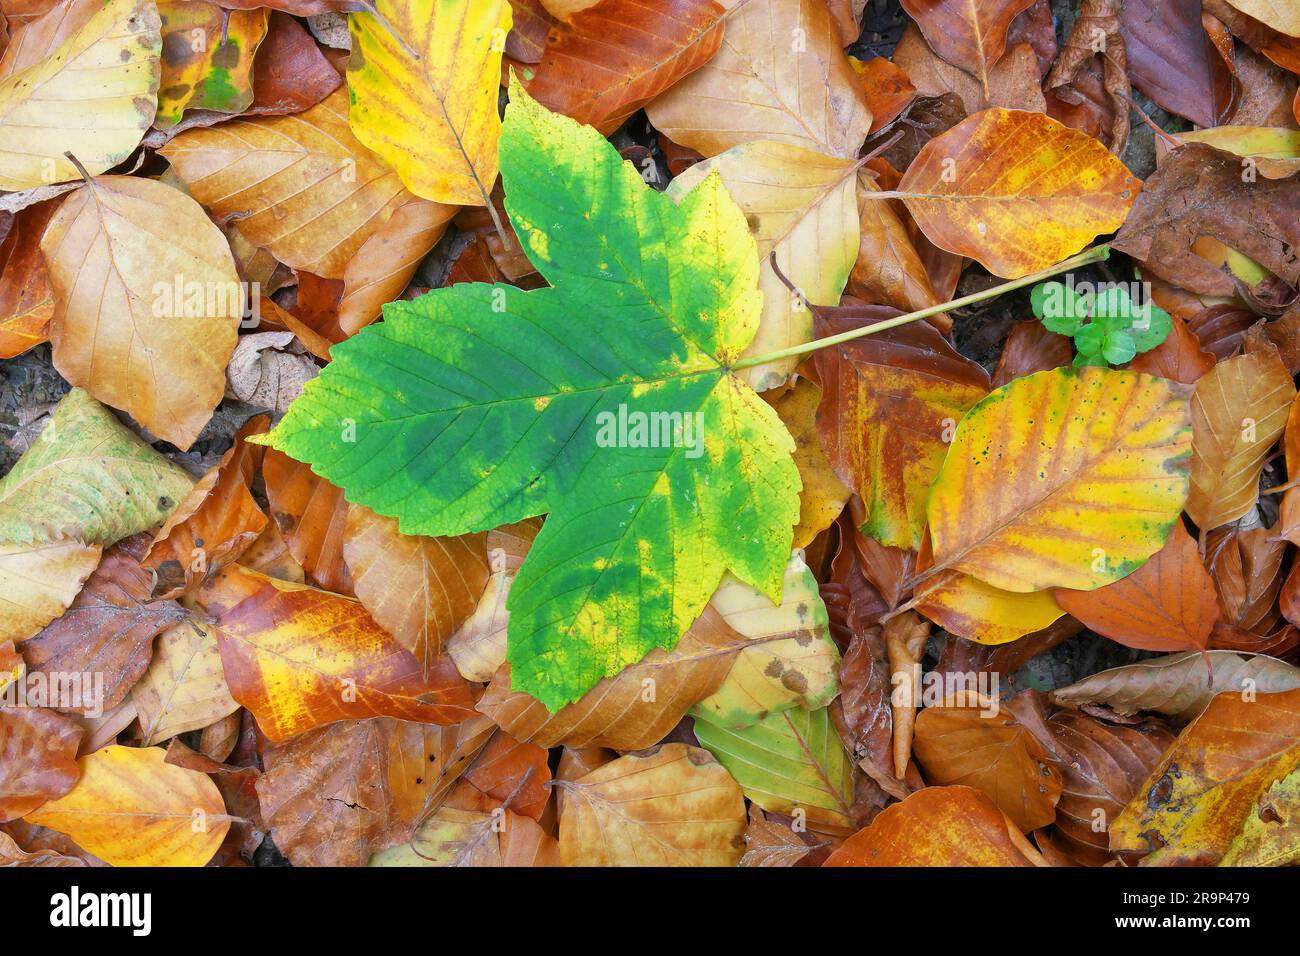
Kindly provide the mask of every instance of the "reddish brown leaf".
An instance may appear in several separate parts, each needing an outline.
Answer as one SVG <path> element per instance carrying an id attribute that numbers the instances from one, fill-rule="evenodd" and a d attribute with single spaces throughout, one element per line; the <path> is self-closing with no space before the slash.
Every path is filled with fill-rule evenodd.
<path id="1" fill-rule="evenodd" d="M 21 706 L 17 707 L 0 707 L 0 822 L 16 819 L 67 793 L 77 781 L 80 772 L 76 761 L 82 730 L 75 721 L 43 707 Z"/>
<path id="2" fill-rule="evenodd" d="M 272 448 L 266 448 L 263 475 L 272 518 L 279 527 L 292 554 L 313 581 L 327 590 L 349 595 L 353 593 L 352 581 L 343 554 L 348 507 L 342 489 L 313 474 L 309 464 L 297 461 Z"/>
<path id="3" fill-rule="evenodd" d="M 1132 370 L 1156 375 L 1186 384 L 1193 384 L 1213 368 L 1216 362 L 1215 356 L 1203 348 L 1200 340 L 1181 317 L 1171 315 L 1172 328 L 1168 337 L 1157 347 L 1136 357 L 1128 366 Z"/>

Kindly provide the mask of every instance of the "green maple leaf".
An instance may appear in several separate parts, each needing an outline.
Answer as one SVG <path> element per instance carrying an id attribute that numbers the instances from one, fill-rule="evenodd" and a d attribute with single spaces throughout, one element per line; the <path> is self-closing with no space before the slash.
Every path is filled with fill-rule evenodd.
<path id="1" fill-rule="evenodd" d="M 507 211 L 528 256 L 552 287 L 526 292 L 507 286 L 462 284 L 384 306 L 384 320 L 334 348 L 332 362 L 306 387 L 268 442 L 344 488 L 347 498 L 398 519 L 403 533 L 451 536 L 546 513 L 548 518 L 510 590 L 508 641 L 513 685 L 556 709 L 658 647 L 671 648 L 706 605 L 727 570 L 778 601 L 799 508 L 800 480 L 792 460 L 793 442 L 774 411 L 731 371 L 755 333 L 761 309 L 756 248 L 743 215 L 714 173 L 677 204 L 653 190 L 598 132 L 545 110 L 514 83 L 499 150 Z"/>

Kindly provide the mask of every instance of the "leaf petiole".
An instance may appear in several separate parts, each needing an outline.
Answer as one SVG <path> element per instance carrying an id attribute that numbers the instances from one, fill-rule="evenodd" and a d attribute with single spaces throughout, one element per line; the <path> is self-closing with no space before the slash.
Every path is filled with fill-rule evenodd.
<path id="1" fill-rule="evenodd" d="M 732 370 L 744 369 L 795 356 L 806 354 L 848 341 L 891 329 L 938 314 L 995 298 L 1005 293 L 1037 283 L 1052 276 L 1107 259 L 1110 252 L 1109 245 L 1103 244 L 1084 251 L 1048 269 L 972 294 L 886 320 L 763 355 L 745 358 L 731 365 Z"/>

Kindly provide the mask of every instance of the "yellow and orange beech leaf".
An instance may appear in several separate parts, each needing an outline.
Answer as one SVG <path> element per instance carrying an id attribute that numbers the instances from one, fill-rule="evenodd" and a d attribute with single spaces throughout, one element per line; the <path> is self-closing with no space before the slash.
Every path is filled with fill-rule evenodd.
<path id="1" fill-rule="evenodd" d="M 943 249 L 974 258 L 996 275 L 1014 279 L 1052 266 L 1083 248 L 1093 237 L 1118 230 L 1137 197 L 1142 185 L 1099 141 L 1039 113 L 993 108 L 974 114 L 923 146 L 897 188 L 926 238 Z"/>
<path id="2" fill-rule="evenodd" d="M 358 601 L 305 586 L 291 584 L 233 566 L 219 573 L 203 599 L 216 620 L 218 642 L 231 695 L 254 714 L 262 731 L 273 741 L 280 741 L 319 726 L 340 720 L 385 716 L 428 723 L 452 724 L 473 715 L 473 700 L 468 687 L 449 658 L 443 658 L 426 672 L 417 659 L 374 621 Z"/>
<path id="3" fill-rule="evenodd" d="M 54 829 L 71 837 L 78 845 L 113 866 L 203 866 L 213 857 L 231 826 L 218 788 L 206 774 L 167 764 L 164 749 L 109 746 L 80 759 L 81 778 L 65 796 L 47 803 L 25 818 L 28 822 Z"/>

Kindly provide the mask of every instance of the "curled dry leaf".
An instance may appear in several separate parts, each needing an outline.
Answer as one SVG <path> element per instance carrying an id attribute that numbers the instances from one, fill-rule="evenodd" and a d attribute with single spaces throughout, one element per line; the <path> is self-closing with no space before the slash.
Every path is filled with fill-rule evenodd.
<path id="1" fill-rule="evenodd" d="M 1300 689 L 1270 694 L 1223 693 L 1215 696 L 1206 709 L 1180 734 L 1120 816 L 1111 822 L 1111 849 L 1157 851 L 1150 863 L 1218 863 L 1242 828 L 1259 796 L 1274 782 L 1300 767 Z"/>
<path id="2" fill-rule="evenodd" d="M 444 644 L 473 614 L 483 594 L 490 573 L 484 533 L 435 538 L 401 534 L 396 519 L 380 516 L 361 505 L 349 505 L 342 547 L 357 597 L 375 619 L 428 669 L 444 652 Z"/>
<path id="3" fill-rule="evenodd" d="M 814 847 L 806 843 L 785 824 L 769 818 L 752 802 L 749 807 L 749 820 L 744 836 L 746 849 L 738 865 L 744 867 L 788 867 L 796 865 L 813 851 Z"/>
<path id="4" fill-rule="evenodd" d="M 1134 572 L 1116 582 L 1088 592 L 1058 589 L 1054 595 L 1061 607 L 1089 628 L 1127 646 L 1150 651 L 1175 651 L 1190 648 L 1204 650 L 1219 615 L 1213 580 L 1203 565 L 1197 544 L 1180 522 L 1176 522 L 1163 548 Z"/>
<path id="5" fill-rule="evenodd" d="M 291 403 L 301 392 L 304 385 L 319 373 L 319 369 L 304 347 L 291 332 L 264 332 L 240 337 L 226 370 L 226 393 L 246 403 L 271 410 L 275 419 L 282 417 Z"/>
<path id="6" fill-rule="evenodd" d="M 976 259 L 997 276 L 1016 278 L 1053 265 L 1079 250 L 1094 237 L 1121 227 L 1142 186 L 1115 157 L 1093 139 L 1042 114 L 993 108 L 971 116 L 924 146 L 898 186 L 905 202 L 925 235 L 941 248 Z"/>
<path id="7" fill-rule="evenodd" d="M 341 720 L 385 716 L 442 724 L 455 723 L 473 714 L 473 698 L 448 657 L 426 672 L 418 660 L 373 621 L 359 602 L 313 588 L 291 584 L 233 566 L 220 572 L 202 596 L 215 619 L 223 666 L 232 696 L 252 712 L 265 736 L 277 742 L 322 725 Z"/>
<path id="8" fill-rule="evenodd" d="M 892 755 L 894 776 L 900 779 L 905 777 L 912 750 L 917 708 L 920 703 L 920 667 L 931 628 L 927 622 L 912 612 L 903 612 L 886 621 L 883 631 L 889 662 L 890 685 L 894 692 L 890 697 L 893 725 Z M 910 694 L 901 696 L 898 692 L 905 687 L 910 689 Z"/>
<path id="9" fill-rule="evenodd" d="M 1300 668 L 1264 654 L 1245 654 L 1227 650 L 1211 650 L 1203 654 L 1195 651 L 1155 658 L 1099 672 L 1067 686 L 1055 689 L 1051 696 L 1054 703 L 1074 708 L 1092 704 L 1104 705 L 1123 717 L 1144 711 L 1160 712 L 1182 722 L 1189 722 L 1199 715 L 1218 693 L 1240 693 L 1251 689 L 1265 694 L 1300 689 Z"/>
<path id="10" fill-rule="evenodd" d="M 63 796 L 74 786 L 80 773 L 76 760 L 78 747 L 83 735 L 81 727 L 71 719 L 46 708 L 0 706 L 0 823 L 22 817 L 49 801 Z"/>
<path id="11" fill-rule="evenodd" d="M 65 198 L 40 241 L 56 303 L 50 329 L 55 368 L 67 379 L 108 405 L 125 410 L 151 432 L 185 450 L 193 443 L 224 394 L 226 365 L 235 346 L 238 325 L 244 312 L 244 293 L 228 243 L 197 203 L 182 192 L 152 180 L 122 176 L 101 176 Z"/>
<path id="12" fill-rule="evenodd" d="M 167 764 L 164 749 L 111 746 L 80 759 L 81 778 L 65 796 L 49 802 L 25 818 L 30 822 L 60 831 L 109 864 L 116 866 L 203 866 L 216 854 L 230 826 L 219 790 L 206 774 Z M 129 827 L 120 823 L 124 814 L 132 819 Z M 203 826 L 195 825 L 195 819 L 203 819 Z"/>
<path id="13" fill-rule="evenodd" d="M 721 0 L 728 12 L 721 49 L 708 63 L 649 104 L 646 111 L 654 127 L 675 142 L 710 157 L 755 139 L 787 143 L 832 157 L 855 158 L 873 120 L 840 41 L 838 31 L 824 3 L 817 0 Z M 793 44 L 792 37 L 804 40 Z"/>
<path id="14" fill-rule="evenodd" d="M 625 755 L 576 780 L 559 785 L 566 798 L 560 818 L 560 859 L 564 866 L 734 866 L 745 852 L 746 807 L 740 787 L 707 751 L 671 742 L 650 756 Z"/>
<path id="15" fill-rule="evenodd" d="M 36 40 L 23 50 L 17 41 L 0 64 L 0 190 L 20 190 L 78 178 L 78 171 L 65 154 L 71 152 L 93 176 L 106 171 L 129 157 L 154 119 L 160 76 L 160 18 L 152 0 L 110 0 L 98 8 L 87 2 L 54 8 L 26 27 Z M 76 29 L 59 30 L 66 16 L 76 20 Z M 57 45 L 45 41 L 57 36 Z"/>
<path id="16" fill-rule="evenodd" d="M 869 826 L 853 835 L 831 854 L 824 866 L 1030 866 L 1037 855 L 998 807 L 981 792 L 965 786 L 936 786 L 923 789 L 882 811 Z"/>

